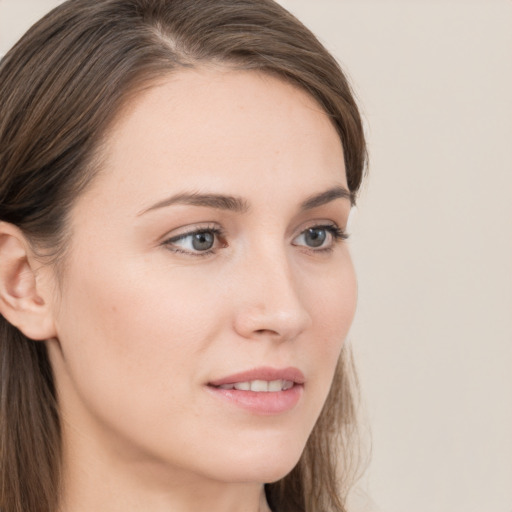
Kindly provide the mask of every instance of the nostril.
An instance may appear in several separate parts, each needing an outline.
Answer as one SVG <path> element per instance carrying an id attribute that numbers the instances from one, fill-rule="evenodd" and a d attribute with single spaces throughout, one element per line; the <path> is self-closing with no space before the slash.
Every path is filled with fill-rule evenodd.
<path id="1" fill-rule="evenodd" d="M 259 329 L 255 331 L 256 334 L 269 335 L 278 335 L 280 334 L 276 331 L 268 329 Z"/>

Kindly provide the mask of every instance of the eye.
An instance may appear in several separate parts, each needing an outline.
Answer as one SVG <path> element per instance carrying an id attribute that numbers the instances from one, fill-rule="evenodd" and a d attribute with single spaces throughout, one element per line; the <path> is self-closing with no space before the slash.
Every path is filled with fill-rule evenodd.
<path id="1" fill-rule="evenodd" d="M 208 228 L 206 229 L 201 229 L 181 234 L 165 240 L 164 245 L 168 248 L 176 252 L 195 255 L 201 255 L 210 254 L 214 252 L 216 248 L 224 246 L 219 238 L 223 235 L 219 228 Z"/>
<path id="2" fill-rule="evenodd" d="M 293 241 L 293 245 L 302 246 L 317 250 L 331 250 L 337 242 L 349 238 L 337 225 L 321 225 L 319 226 L 315 226 L 308 228 L 300 233 Z"/>

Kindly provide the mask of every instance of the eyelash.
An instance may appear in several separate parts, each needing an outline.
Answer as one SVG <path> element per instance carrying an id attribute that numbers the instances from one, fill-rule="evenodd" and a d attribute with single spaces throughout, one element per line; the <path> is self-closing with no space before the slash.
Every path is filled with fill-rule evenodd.
<path id="1" fill-rule="evenodd" d="M 316 249 L 310 247 L 302 246 L 306 249 L 316 253 L 320 252 L 323 253 L 328 253 L 333 251 L 337 244 L 348 239 L 350 235 L 338 226 L 334 224 L 328 224 L 326 225 L 314 225 L 307 228 L 301 232 L 301 234 L 305 233 L 308 229 L 315 229 L 324 230 L 328 232 L 332 237 L 332 243 L 327 247 Z"/>
<path id="2" fill-rule="evenodd" d="M 170 250 L 176 253 L 183 254 L 195 257 L 206 257 L 215 253 L 219 248 L 213 248 L 208 250 L 195 252 L 184 250 L 174 245 L 178 241 L 186 239 L 187 237 L 203 233 L 209 233 L 213 234 L 216 240 L 225 238 L 225 232 L 217 226 L 207 226 L 207 227 L 191 230 L 163 241 L 162 245 L 166 246 Z M 310 226 L 303 230 L 296 238 L 311 229 L 324 230 L 328 232 L 332 238 L 332 243 L 330 246 L 316 249 L 305 246 L 298 246 L 313 253 L 327 253 L 332 252 L 335 246 L 342 241 L 347 240 L 350 236 L 342 229 L 334 224 L 321 224 Z M 223 242 L 221 248 L 225 247 L 229 244 Z"/>
<path id="3" fill-rule="evenodd" d="M 225 238 L 225 232 L 217 226 L 207 226 L 200 228 L 191 230 L 171 238 L 165 240 L 163 243 L 168 249 L 176 253 L 188 255 L 195 257 L 204 257 L 215 253 L 217 249 L 211 249 L 203 251 L 199 251 L 195 252 L 184 250 L 172 244 L 191 236 L 202 233 L 209 233 L 213 234 L 216 240 Z M 228 245 L 224 243 L 222 244 L 224 247 Z"/>

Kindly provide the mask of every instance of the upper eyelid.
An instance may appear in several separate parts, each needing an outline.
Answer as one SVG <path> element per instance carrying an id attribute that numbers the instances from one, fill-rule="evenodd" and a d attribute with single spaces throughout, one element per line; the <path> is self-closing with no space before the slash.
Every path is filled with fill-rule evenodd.
<path id="1" fill-rule="evenodd" d="M 203 225 L 199 222 L 198 224 L 175 229 L 167 233 L 161 237 L 161 241 L 165 242 L 166 241 L 179 239 L 199 232 L 210 231 L 217 233 L 224 233 L 224 231 L 219 225 L 211 223 Z M 174 234 L 177 230 L 178 234 Z"/>
<path id="2" fill-rule="evenodd" d="M 330 232 L 335 242 L 342 239 L 345 240 L 350 236 L 345 230 L 334 223 L 327 223 L 329 224 L 323 223 L 325 224 L 315 224 L 305 228 L 300 231 L 293 239 L 294 240 L 305 233 L 309 229 L 322 228 Z"/>
<path id="3" fill-rule="evenodd" d="M 203 224 L 200 221 L 199 223 L 174 229 L 161 237 L 161 240 L 166 240 L 177 239 L 200 232 L 211 231 L 220 234 L 225 234 L 226 230 L 219 224 L 211 222 Z M 316 227 L 333 227 L 345 232 L 345 228 L 337 222 L 331 219 L 316 219 L 313 220 L 302 222 L 299 227 L 294 229 L 290 235 L 293 239 L 305 230 Z M 176 234 L 172 233 L 176 231 L 180 231 Z"/>
<path id="4" fill-rule="evenodd" d="M 208 232 L 212 232 L 217 235 L 220 233 L 220 230 L 212 228 L 207 228 L 209 229 L 196 229 L 191 231 L 187 231 L 177 235 L 173 236 L 167 237 L 167 240 L 172 241 L 179 240 L 199 233 Z"/>
<path id="5" fill-rule="evenodd" d="M 331 227 L 344 231 L 343 225 L 333 220 L 325 219 L 316 219 L 301 223 L 299 227 L 294 230 L 292 237 L 293 238 L 304 232 L 305 230 L 317 227 L 323 227 L 327 228 Z"/>

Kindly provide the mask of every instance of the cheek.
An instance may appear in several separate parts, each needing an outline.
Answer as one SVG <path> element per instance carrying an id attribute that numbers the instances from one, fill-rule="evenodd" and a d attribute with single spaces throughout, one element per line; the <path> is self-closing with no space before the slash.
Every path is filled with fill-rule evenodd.
<path id="1" fill-rule="evenodd" d="M 308 308 L 312 314 L 314 327 L 322 335 L 323 345 L 327 351 L 331 350 L 339 351 L 348 333 L 354 317 L 357 303 L 357 283 L 354 268 L 347 248 L 343 248 L 340 258 L 334 262 L 330 272 L 324 272 L 320 277 L 314 276 L 312 279 L 302 275 L 302 282 L 306 283 L 303 295 L 308 298 Z"/>
<path id="2" fill-rule="evenodd" d="M 314 316 L 313 325 L 313 334 L 310 349 L 310 357 L 316 361 L 314 378 L 321 388 L 318 392 L 325 398 L 330 388 L 340 354 L 347 337 L 354 318 L 357 302 L 357 283 L 354 269 L 347 249 L 344 249 L 343 260 L 330 275 L 325 277 L 318 286 L 314 287 L 317 293 L 309 292 L 310 299 L 309 304 Z"/>
<path id="3" fill-rule="evenodd" d="M 184 396 L 183 390 L 191 386 L 191 379 L 196 373 L 196 363 L 216 332 L 219 313 L 211 308 L 197 308 L 200 295 L 211 304 L 216 304 L 213 297 L 208 298 L 208 289 L 189 287 L 179 280 L 179 273 L 149 273 L 146 268 L 155 268 L 145 262 L 127 262 L 117 259 L 115 265 L 107 266 L 90 258 L 87 272 L 76 270 L 70 272 L 64 297 L 59 331 L 66 367 L 76 389 L 91 409 L 96 408 L 99 415 L 112 416 L 112 406 L 118 415 L 134 424 L 143 416 L 150 417 L 155 411 L 162 412 L 161 403 L 166 398 L 168 410 L 181 407 L 180 396 Z"/>

